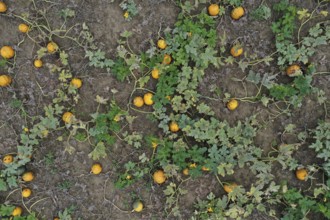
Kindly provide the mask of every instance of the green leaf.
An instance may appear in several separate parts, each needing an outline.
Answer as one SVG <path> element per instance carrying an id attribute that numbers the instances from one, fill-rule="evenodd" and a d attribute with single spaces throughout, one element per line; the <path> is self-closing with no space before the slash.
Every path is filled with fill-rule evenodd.
<path id="1" fill-rule="evenodd" d="M 2 178 L 0 178 L 0 191 L 7 191 L 8 189 L 8 187 L 6 181 Z"/>
<path id="2" fill-rule="evenodd" d="M 64 9 L 60 11 L 60 16 L 65 19 L 74 17 L 75 15 L 75 11 L 68 8 Z"/>
<path id="3" fill-rule="evenodd" d="M 126 30 L 119 35 L 122 37 L 127 38 L 131 36 L 132 36 L 133 33 L 130 31 L 126 31 Z"/>
<path id="4" fill-rule="evenodd" d="M 248 76 L 247 74 L 246 80 L 255 84 L 259 84 L 261 82 L 261 78 L 260 73 L 256 73 L 251 70 L 250 69 Z"/>
<path id="5" fill-rule="evenodd" d="M 88 153 L 88 157 L 93 159 L 94 160 L 99 160 L 101 158 L 105 158 L 107 155 L 105 146 L 103 142 L 99 142 L 94 149 L 89 155 Z"/>

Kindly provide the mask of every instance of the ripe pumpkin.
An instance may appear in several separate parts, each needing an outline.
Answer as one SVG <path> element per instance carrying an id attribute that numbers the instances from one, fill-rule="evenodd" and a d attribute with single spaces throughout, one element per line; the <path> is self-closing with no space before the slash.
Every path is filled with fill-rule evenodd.
<path id="1" fill-rule="evenodd" d="M 102 165 L 99 163 L 94 163 L 91 168 L 91 173 L 95 174 L 96 175 L 101 173 L 102 169 Z"/>
<path id="2" fill-rule="evenodd" d="M 176 123 L 178 122 L 172 121 L 169 126 L 170 131 L 174 133 L 179 131 L 179 129 L 180 129 L 178 124 Z"/>
<path id="3" fill-rule="evenodd" d="M 163 49 L 165 49 L 167 46 L 167 44 L 165 40 L 161 39 L 159 40 L 158 40 L 157 44 L 158 48 Z"/>
<path id="4" fill-rule="evenodd" d="M 32 181 L 35 177 L 33 172 L 32 171 L 28 171 L 24 173 L 23 172 L 22 179 L 23 181 L 28 182 Z"/>
<path id="5" fill-rule="evenodd" d="M 233 57 L 238 57 L 243 54 L 243 47 L 241 45 L 237 44 L 238 45 L 234 45 L 231 49 L 230 52 Z"/>
<path id="6" fill-rule="evenodd" d="M 244 17 L 245 12 L 243 7 L 240 6 L 235 8 L 231 11 L 231 15 L 232 19 L 237 20 L 241 18 L 243 15 Z"/>
<path id="7" fill-rule="evenodd" d="M 54 41 L 53 43 L 52 41 L 48 43 L 47 46 L 47 50 L 49 53 L 53 53 L 57 51 L 58 50 L 58 46 Z"/>
<path id="8" fill-rule="evenodd" d="M 22 191 L 22 197 L 27 198 L 31 196 L 32 192 L 30 188 L 23 188 Z"/>
<path id="9" fill-rule="evenodd" d="M 60 218 L 58 217 L 54 217 L 53 220 L 60 220 Z"/>
<path id="10" fill-rule="evenodd" d="M 163 62 L 162 63 L 167 65 L 171 63 L 172 61 L 172 57 L 170 55 L 166 54 L 165 53 L 163 60 Z"/>
<path id="11" fill-rule="evenodd" d="M 160 74 L 159 75 L 159 70 L 156 68 L 154 68 L 151 73 L 152 77 L 152 78 L 157 79 L 159 78 Z"/>
<path id="12" fill-rule="evenodd" d="M 18 26 L 18 30 L 22 33 L 27 33 L 29 30 L 29 26 L 26 24 L 23 23 Z"/>
<path id="13" fill-rule="evenodd" d="M 0 13 L 5 13 L 7 11 L 7 7 L 5 3 L 1 1 L 0 4 Z"/>
<path id="14" fill-rule="evenodd" d="M 78 78 L 73 78 L 70 83 L 72 86 L 78 89 L 82 86 L 82 80 Z"/>
<path id="15" fill-rule="evenodd" d="M 165 182 L 166 178 L 163 170 L 158 170 L 154 172 L 153 177 L 154 182 L 158 184 L 161 184 Z"/>
<path id="16" fill-rule="evenodd" d="M 15 53 L 14 49 L 12 47 L 8 46 L 3 46 L 0 51 L 1 56 L 6 59 L 10 59 L 10 58 L 14 57 Z"/>
<path id="17" fill-rule="evenodd" d="M 71 123 L 74 117 L 74 115 L 70 112 L 65 112 L 62 117 L 62 120 L 66 123 Z"/>
<path id="18" fill-rule="evenodd" d="M 151 145 L 152 143 L 152 148 L 155 148 L 153 149 L 157 148 L 158 144 L 157 142 L 152 142 Z"/>
<path id="19" fill-rule="evenodd" d="M 154 101 L 152 100 L 153 96 L 153 94 L 149 92 L 145 94 L 144 95 L 143 99 L 145 104 L 148 105 L 153 105 Z"/>
<path id="20" fill-rule="evenodd" d="M 301 75 L 302 73 L 300 66 L 296 64 L 292 64 L 294 65 L 290 65 L 286 70 L 286 74 L 291 77 Z"/>
<path id="21" fill-rule="evenodd" d="M 197 167 L 197 163 L 192 163 L 188 166 L 191 168 L 196 168 Z"/>
<path id="22" fill-rule="evenodd" d="M 10 85 L 12 81 L 12 78 L 8 75 L 0 75 L 0 87 L 5 87 Z"/>
<path id="23" fill-rule="evenodd" d="M 133 204 L 133 208 L 135 212 L 141 212 L 142 211 L 144 206 L 143 207 L 143 203 L 139 200 L 135 201 Z"/>
<path id="24" fill-rule="evenodd" d="M 208 11 L 209 15 L 213 16 L 217 16 L 219 14 L 220 10 L 219 5 L 215 4 L 211 4 L 208 8 Z"/>
<path id="25" fill-rule="evenodd" d="M 202 166 L 201 170 L 202 168 L 202 171 L 210 171 L 210 168 L 206 167 L 207 166 Z"/>
<path id="26" fill-rule="evenodd" d="M 182 171 L 183 175 L 188 176 L 189 174 L 189 170 L 190 169 L 186 168 Z"/>
<path id="27" fill-rule="evenodd" d="M 23 209 L 21 207 L 17 206 L 16 206 L 12 212 L 12 216 L 21 216 L 22 212 L 23 214 Z"/>
<path id="28" fill-rule="evenodd" d="M 3 161 L 4 164 L 9 164 L 13 162 L 13 156 L 11 155 L 5 155 L 2 161 Z"/>
<path id="29" fill-rule="evenodd" d="M 308 171 L 304 168 L 300 168 L 302 169 L 297 169 L 296 172 L 296 177 L 297 179 L 302 181 L 306 180 L 306 179 L 308 175 Z"/>
<path id="30" fill-rule="evenodd" d="M 239 104 L 237 100 L 235 99 L 231 99 L 227 104 L 227 108 L 232 111 L 236 109 L 237 108 Z"/>
<path id="31" fill-rule="evenodd" d="M 232 183 L 228 184 L 224 184 L 223 188 L 225 192 L 230 193 L 234 190 L 234 187 L 235 189 L 238 185 L 235 183 Z"/>
<path id="32" fill-rule="evenodd" d="M 138 107 L 142 107 L 144 105 L 144 101 L 142 97 L 138 96 L 134 98 L 133 102 L 134 106 Z"/>
<path id="33" fill-rule="evenodd" d="M 34 66 L 37 68 L 41 68 L 43 65 L 43 63 L 41 59 L 36 59 L 34 62 Z"/>

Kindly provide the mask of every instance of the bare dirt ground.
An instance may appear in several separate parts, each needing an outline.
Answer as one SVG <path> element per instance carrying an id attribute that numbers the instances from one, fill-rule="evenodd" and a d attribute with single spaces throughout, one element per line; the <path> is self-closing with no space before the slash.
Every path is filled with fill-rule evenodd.
<path id="1" fill-rule="evenodd" d="M 82 143 L 73 139 L 69 143 L 76 149 L 73 154 L 65 153 L 63 143 L 55 140 L 64 133 L 54 131 L 35 149 L 32 162 L 27 167 L 36 173 L 36 181 L 26 184 L 34 191 L 33 198 L 25 201 L 25 206 L 38 213 L 41 219 L 51 219 L 60 211 L 72 205 L 75 205 L 74 218 L 102 220 L 107 219 L 165 219 L 164 206 L 165 198 L 163 194 L 164 186 L 154 185 L 150 176 L 124 189 L 117 189 L 114 185 L 117 172 L 123 170 L 122 164 L 129 160 L 138 160 L 138 156 L 146 149 L 133 149 L 119 140 L 108 152 L 108 156 L 100 161 L 103 165 L 104 171 L 101 175 L 96 176 L 89 173 L 92 160 L 88 156 L 92 148 L 86 143 Z M 51 102 L 58 83 L 57 76 L 49 72 L 47 68 L 35 69 L 32 63 L 39 46 L 16 30 L 20 20 L 6 16 L 0 16 L 0 45 L 12 45 L 17 52 L 15 69 L 9 70 L 14 79 L 13 87 L 0 89 L 0 156 L 15 151 L 22 128 L 31 126 L 34 116 L 43 113 L 43 107 Z M 140 9 L 139 14 L 130 21 L 125 20 L 118 1 L 111 3 L 106 0 L 93 1 L 81 0 L 54 0 L 52 4 L 45 1 L 35 1 L 39 8 L 47 8 L 47 16 L 52 26 L 59 26 L 58 14 L 62 9 L 69 8 L 75 11 L 76 15 L 66 23 L 66 27 L 85 22 L 89 27 L 96 43 L 110 57 L 114 57 L 120 33 L 126 30 L 133 31 L 133 37 L 129 40 L 133 50 L 137 52 L 148 49 L 150 42 L 158 38 L 159 31 L 173 26 L 180 10 L 172 1 L 136 1 Z M 306 97 L 302 108 L 293 111 L 292 117 L 284 115 L 270 121 L 266 108 L 259 104 L 241 103 L 237 111 L 230 113 L 223 102 L 207 100 L 218 118 L 227 121 L 231 124 L 257 113 L 267 126 L 259 132 L 254 142 L 268 152 L 273 141 L 291 143 L 297 141 L 289 135 L 281 137 L 284 127 L 291 123 L 296 124 L 298 130 L 314 128 L 319 120 L 325 118 L 325 110 L 311 97 Z M 83 79 L 84 84 L 79 92 L 81 99 L 74 109 L 76 116 L 83 120 L 90 120 L 90 114 L 95 112 L 97 107 L 94 100 L 96 94 L 106 98 L 114 97 L 120 107 L 126 108 L 133 85 L 127 81 L 119 82 L 111 75 L 99 69 L 89 67 L 83 51 L 69 40 L 55 39 L 63 50 L 68 51 L 70 67 L 75 75 Z M 275 50 L 273 33 L 270 28 L 271 22 L 275 20 L 275 15 L 266 21 L 255 21 L 250 18 L 249 13 L 261 3 L 254 0 L 243 3 L 248 14 L 237 23 L 228 16 L 221 18 L 217 27 L 217 32 L 220 36 L 226 33 L 230 42 L 238 38 L 242 41 L 248 54 L 256 53 L 259 57 L 271 53 Z M 220 69 L 208 68 L 205 77 L 199 87 L 199 93 L 211 97 L 210 85 L 213 84 L 225 91 L 242 98 L 246 95 L 241 83 L 232 81 L 232 77 L 241 78 L 247 75 L 237 66 L 226 66 Z M 212 191 L 217 197 L 225 193 L 213 175 L 208 174 L 192 179 L 184 183 L 184 187 L 189 193 L 180 198 L 179 203 L 185 220 L 192 216 L 197 198 L 203 199 Z M 146 135 L 150 133 L 162 134 L 155 123 L 148 120 L 146 115 L 132 112 L 137 118 L 128 131 L 139 131 Z M 329 45 L 321 48 L 313 58 L 319 71 L 330 70 Z M 293 174 L 279 169 L 272 170 L 277 180 L 288 180 L 289 185 L 306 189 L 310 186 L 308 182 L 298 182 Z M 31 1 L 6 1 L 10 10 L 18 14 L 35 12 Z M 250 186 L 254 179 L 253 175 L 247 175 L 248 170 L 241 169 L 232 176 L 226 177 L 225 181 L 235 180 L 245 186 Z M 305 146 L 295 156 L 305 165 L 318 161 L 312 151 Z M 19 191 L 11 193 L 0 193 L 0 203 L 9 201 L 13 204 L 22 205 Z M 313 81 L 313 85 L 324 90 L 329 98 L 329 76 L 319 76 Z M 142 213 L 131 213 L 131 204 L 137 196 L 144 199 L 145 208 Z M 13 98 L 22 100 L 26 115 L 12 106 Z M 297 5 L 307 8 L 315 7 L 315 1 L 292 1 Z M 275 61 L 272 66 L 260 65 L 254 68 L 267 72 L 276 72 Z M 43 63 L 51 63 L 58 59 L 55 55 L 46 57 Z M 256 212 L 250 219 L 271 219 Z M 246 89 L 253 94 L 256 90 L 252 85 Z M 112 88 L 119 91 L 115 95 L 111 93 Z M 270 6 L 275 2 L 269 0 L 265 2 Z M 78 27 L 72 31 L 79 33 Z M 168 219 L 177 219 L 171 215 Z M 150 149 L 146 154 L 151 155 Z M 5 70 L 0 68 L 1 73 Z"/>

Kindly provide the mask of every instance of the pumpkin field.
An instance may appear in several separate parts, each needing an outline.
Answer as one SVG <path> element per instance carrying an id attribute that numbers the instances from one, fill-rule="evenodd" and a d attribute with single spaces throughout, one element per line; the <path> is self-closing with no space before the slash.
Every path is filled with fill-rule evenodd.
<path id="1" fill-rule="evenodd" d="M 0 0 L 0 220 L 123 220 L 158 220 L 162 219 L 195 220 L 330 220 L 330 0 L 74 0 Z"/>

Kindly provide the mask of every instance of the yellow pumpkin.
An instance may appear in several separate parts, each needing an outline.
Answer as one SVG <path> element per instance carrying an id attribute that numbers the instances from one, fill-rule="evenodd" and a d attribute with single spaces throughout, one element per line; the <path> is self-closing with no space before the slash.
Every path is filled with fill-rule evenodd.
<path id="1" fill-rule="evenodd" d="M 306 179 L 308 175 L 308 171 L 306 169 L 302 168 L 301 169 L 297 169 L 296 172 L 296 177 L 297 179 L 302 181 L 306 180 Z"/>
<path id="2" fill-rule="evenodd" d="M 65 112 L 62 117 L 62 120 L 66 123 L 71 123 L 73 121 L 74 115 L 70 112 Z"/>
<path id="3" fill-rule="evenodd" d="M 166 54 L 165 53 L 163 60 L 163 64 L 166 64 L 167 65 L 171 63 L 172 61 L 172 57 L 170 55 Z"/>
<path id="4" fill-rule="evenodd" d="M 12 216 L 15 216 L 13 217 L 17 216 L 21 216 L 22 212 L 23 214 L 23 209 L 21 207 L 17 206 L 16 206 L 13 211 L 12 214 Z"/>
<path id="5" fill-rule="evenodd" d="M 160 170 L 156 170 L 158 171 L 154 172 L 153 177 L 154 182 L 158 184 L 161 184 L 165 182 L 166 178 L 164 172 L 165 171 Z"/>
<path id="6" fill-rule="evenodd" d="M 5 3 L 1 1 L 0 4 L 0 13 L 5 13 L 7 11 L 7 7 Z"/>
<path id="7" fill-rule="evenodd" d="M 154 101 L 152 100 L 153 96 L 153 94 L 149 92 L 145 94 L 144 95 L 143 99 L 145 104 L 148 105 L 153 105 Z"/>
<path id="8" fill-rule="evenodd" d="M 6 59 L 10 59 L 10 58 L 14 57 L 15 53 L 14 49 L 12 47 L 8 46 L 3 46 L 0 51 L 1 56 Z"/>
<path id="9" fill-rule="evenodd" d="M 218 15 L 220 11 L 219 5 L 215 4 L 211 4 L 208 8 L 208 11 L 209 15 L 214 16 Z"/>
<path id="10" fill-rule="evenodd" d="M 96 175 L 101 173 L 102 169 L 102 165 L 99 163 L 95 163 L 92 165 L 91 172 L 92 173 Z"/>
<path id="11" fill-rule="evenodd" d="M 295 76 L 302 75 L 302 72 L 300 66 L 296 64 L 292 64 L 294 65 L 290 65 L 286 70 L 286 74 L 291 77 Z"/>
<path id="12" fill-rule="evenodd" d="M 32 192 L 30 188 L 23 188 L 22 191 L 22 197 L 27 198 L 31 196 Z"/>
<path id="13" fill-rule="evenodd" d="M 227 104 L 227 108 L 232 111 L 236 109 L 237 108 L 239 104 L 237 100 L 235 99 L 231 99 Z"/>
<path id="14" fill-rule="evenodd" d="M 172 121 L 169 126 L 170 131 L 174 133 L 179 131 L 179 129 L 180 129 L 178 124 L 176 122 Z"/>
<path id="15" fill-rule="evenodd" d="M 34 62 L 34 66 L 37 68 L 41 68 L 43 65 L 43 63 L 41 59 L 36 59 Z"/>
<path id="16" fill-rule="evenodd" d="M 138 107 L 142 107 L 144 105 L 144 101 L 142 97 L 138 96 L 134 98 L 133 102 L 134 106 Z"/>
<path id="17" fill-rule="evenodd" d="M 159 40 L 158 40 L 157 44 L 158 48 L 163 49 L 165 49 L 167 46 L 167 44 L 165 40 L 161 39 Z"/>
<path id="18" fill-rule="evenodd" d="M 230 193 L 238 186 L 236 183 L 231 183 L 229 184 L 224 184 L 223 188 L 225 192 Z"/>
<path id="19" fill-rule="evenodd" d="M 78 89 L 82 86 L 82 80 L 78 78 L 73 78 L 70 83 L 72 86 Z"/>
<path id="20" fill-rule="evenodd" d="M 151 73 L 152 77 L 152 78 L 157 79 L 159 78 L 160 74 L 159 75 L 159 70 L 156 68 L 155 67 L 152 71 L 152 75 Z"/>
<path id="21" fill-rule="evenodd" d="M 24 173 L 23 172 L 22 179 L 23 181 L 28 182 L 32 181 L 35 177 L 33 172 L 32 171 L 28 171 Z"/>
<path id="22" fill-rule="evenodd" d="M 4 164 L 9 164 L 13 162 L 13 156 L 11 155 L 5 155 L 2 161 L 3 161 Z"/>
<path id="23" fill-rule="evenodd" d="M 12 78 L 10 76 L 6 75 L 0 75 L 0 87 L 5 87 L 10 85 L 12 81 Z"/>
<path id="24" fill-rule="evenodd" d="M 58 49 L 58 45 L 54 42 L 49 42 L 47 45 L 47 50 L 49 53 L 53 53 L 57 51 Z"/>
<path id="25" fill-rule="evenodd" d="M 133 208 L 135 212 L 141 212 L 142 211 L 144 206 L 143 207 L 143 203 L 140 201 L 138 200 L 133 203 Z"/>
<path id="26" fill-rule="evenodd" d="M 18 26 L 18 30 L 22 33 L 27 33 L 29 30 L 29 26 L 26 24 L 23 23 Z"/>
<path id="27" fill-rule="evenodd" d="M 238 20 L 239 19 L 243 16 L 244 16 L 245 12 L 243 7 L 240 6 L 235 8 L 231 11 L 231 16 L 234 20 Z"/>
<path id="28" fill-rule="evenodd" d="M 235 45 L 231 48 L 230 52 L 233 57 L 238 57 L 243 54 L 243 47 L 240 45 Z"/>

